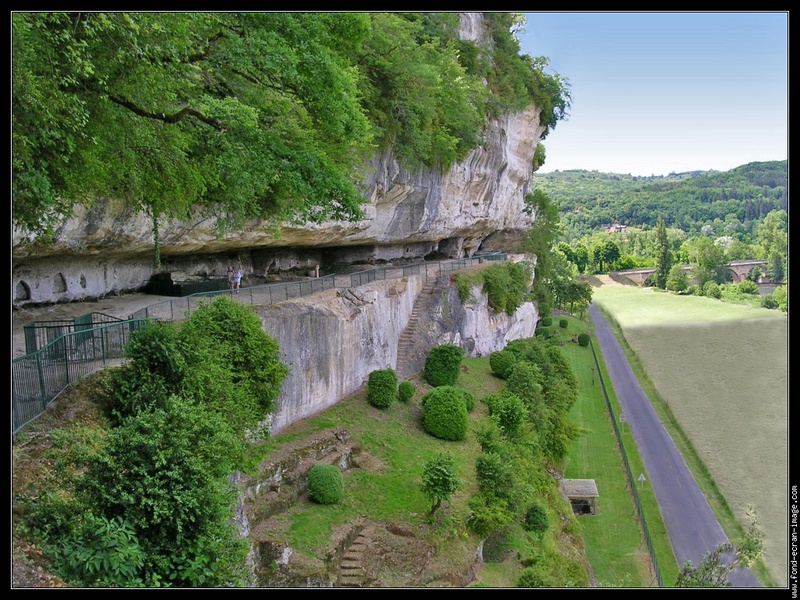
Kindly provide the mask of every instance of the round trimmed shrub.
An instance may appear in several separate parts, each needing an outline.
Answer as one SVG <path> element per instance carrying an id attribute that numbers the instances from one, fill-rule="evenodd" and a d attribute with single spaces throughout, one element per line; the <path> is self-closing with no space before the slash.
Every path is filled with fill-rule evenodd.
<path id="1" fill-rule="evenodd" d="M 416 390 L 414 384 L 409 381 L 405 381 L 400 383 L 398 389 L 398 399 L 402 402 L 406 402 L 410 400 L 414 395 Z"/>
<path id="2" fill-rule="evenodd" d="M 525 517 L 525 529 L 528 531 L 539 534 L 544 533 L 549 527 L 549 522 L 546 509 L 538 502 L 528 508 Z"/>
<path id="3" fill-rule="evenodd" d="M 319 504 L 335 504 L 340 500 L 344 492 L 344 483 L 343 476 L 340 470 L 336 465 L 320 464 L 316 464 L 309 470 L 308 477 L 308 489 L 311 500 Z"/>
<path id="4" fill-rule="evenodd" d="M 559 326 L 562 328 L 566 329 L 568 326 L 568 320 L 566 319 L 561 319 L 559 322 Z"/>
<path id="5" fill-rule="evenodd" d="M 396 372 L 392 369 L 385 369 L 371 372 L 368 379 L 367 399 L 370 404 L 378 408 L 388 408 L 396 399 L 398 395 L 398 381 Z"/>
<path id="6" fill-rule="evenodd" d="M 506 349 L 498 351 L 492 352 L 489 357 L 489 363 L 492 373 L 504 379 L 506 379 L 511 369 L 516 362 L 518 358 L 516 354 Z"/>
<path id="7" fill-rule="evenodd" d="M 589 344 L 590 340 L 590 336 L 586 333 L 580 333 L 578 336 L 578 341 L 579 345 L 583 347 L 587 347 Z"/>
<path id="8" fill-rule="evenodd" d="M 465 440 L 468 424 L 468 414 L 462 390 L 451 386 L 441 386 L 432 390 L 423 396 L 422 402 L 423 410 L 423 426 L 426 432 L 440 439 L 452 441 Z"/>
<path id="9" fill-rule="evenodd" d="M 551 326 L 552 324 L 552 317 L 548 316 L 547 317 L 543 317 L 541 321 L 542 326 L 547 327 Z"/>
<path id="10" fill-rule="evenodd" d="M 434 387 L 443 386 L 451 386 L 455 384 L 460 373 L 461 363 L 465 353 L 461 347 L 453 344 L 442 344 L 431 349 L 427 356 L 424 369 L 424 375 L 427 382 Z"/>

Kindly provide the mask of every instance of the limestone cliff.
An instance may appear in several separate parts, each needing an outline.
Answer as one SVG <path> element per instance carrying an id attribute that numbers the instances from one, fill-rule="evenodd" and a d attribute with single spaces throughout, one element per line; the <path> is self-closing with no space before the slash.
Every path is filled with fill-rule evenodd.
<path id="1" fill-rule="evenodd" d="M 334 289 L 274 305 L 255 307 L 265 330 L 279 343 L 284 360 L 291 370 L 284 382 L 270 428 L 274 433 L 296 421 L 326 409 L 358 390 L 367 380 L 371 371 L 390 368 L 397 370 L 401 379 L 419 372 L 423 368 L 424 358 L 434 345 L 449 343 L 460 345 L 469 357 L 484 356 L 501 349 L 511 340 L 530 337 L 535 334 L 538 312 L 534 303 L 524 303 L 512 316 L 494 313 L 488 306 L 488 298 L 479 287 L 474 288 L 471 300 L 462 304 L 447 274 L 426 286 L 419 276 L 375 282 L 352 289 Z M 404 351 L 399 340 L 411 321 L 412 313 L 418 316 L 414 334 L 416 341 L 411 362 L 398 354 Z"/>
<path id="2" fill-rule="evenodd" d="M 489 122 L 484 143 L 446 172 L 430 168 L 410 173 L 399 164 L 391 149 L 374 157 L 365 167 L 361 186 L 365 200 L 363 219 L 357 222 L 328 222 L 320 224 L 282 224 L 277 231 L 265 222 L 251 221 L 240 230 L 217 236 L 215 218 L 199 215 L 186 221 L 173 220 L 160 225 L 162 269 L 187 278 L 223 277 L 228 263 L 241 264 L 246 280 L 255 281 L 286 269 L 309 270 L 320 264 L 327 273 L 342 265 L 380 260 L 418 259 L 431 254 L 446 257 L 472 255 L 476 250 L 490 248 L 492 240 L 514 238 L 529 225 L 523 210 L 531 176 L 534 151 L 545 129 L 540 123 L 538 109 L 531 105 L 527 110 Z M 54 302 L 93 298 L 142 288 L 152 276 L 153 244 L 150 219 L 113 200 L 104 200 L 89 208 L 81 209 L 59 228 L 51 245 L 32 243 L 14 231 L 12 249 L 14 302 L 18 304 Z M 461 36 L 467 39 L 481 38 L 481 14 L 466 13 L 462 15 Z"/>

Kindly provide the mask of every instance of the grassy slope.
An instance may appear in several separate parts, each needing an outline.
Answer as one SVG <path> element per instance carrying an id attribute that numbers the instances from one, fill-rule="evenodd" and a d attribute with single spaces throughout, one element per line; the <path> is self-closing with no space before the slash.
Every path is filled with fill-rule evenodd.
<path id="1" fill-rule="evenodd" d="M 712 299 L 668 294 L 634 287 L 606 286 L 595 289 L 594 302 L 619 325 L 633 365 L 659 414 L 681 450 L 730 538 L 737 538 L 747 505 L 755 507 L 765 539 L 764 567 L 757 569 L 761 579 L 778 586 L 786 585 L 785 567 L 788 453 L 788 330 L 785 314 L 775 311 L 723 303 Z"/>

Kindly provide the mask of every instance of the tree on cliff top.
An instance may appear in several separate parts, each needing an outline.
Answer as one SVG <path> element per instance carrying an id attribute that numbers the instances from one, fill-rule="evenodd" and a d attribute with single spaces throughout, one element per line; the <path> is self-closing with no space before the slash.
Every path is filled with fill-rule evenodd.
<path id="1" fill-rule="evenodd" d="M 38 235 L 50 233 L 78 205 L 89 205 L 98 198 L 117 198 L 152 216 L 157 250 L 159 219 L 186 217 L 195 207 L 206 207 L 223 228 L 232 228 L 249 218 L 274 219 L 274 223 L 356 219 L 361 216 L 363 168 L 369 155 L 391 145 L 405 166 L 446 168 L 480 143 L 486 115 L 534 103 L 542 108 L 542 123 L 552 128 L 569 99 L 562 79 L 544 74 L 542 60 L 519 55 L 519 46 L 501 16 L 486 16 L 495 47 L 482 50 L 458 37 L 458 14 L 437 13 L 201 13 L 77 13 L 17 12 L 12 15 L 12 137 L 13 221 L 21 230 Z M 481 82 L 488 80 L 491 98 Z"/>

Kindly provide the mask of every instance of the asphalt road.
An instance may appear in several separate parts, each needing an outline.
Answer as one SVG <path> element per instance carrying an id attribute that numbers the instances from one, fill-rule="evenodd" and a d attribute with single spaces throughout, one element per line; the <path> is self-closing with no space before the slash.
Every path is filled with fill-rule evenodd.
<path id="1" fill-rule="evenodd" d="M 589 310 L 594 325 L 596 341 L 603 356 L 613 388 L 634 438 L 646 469 L 644 485 L 651 485 L 656 495 L 677 562 L 681 565 L 688 561 L 697 564 L 705 554 L 728 540 L 716 517 L 679 451 L 640 386 L 613 332 L 597 307 L 590 305 Z M 739 570 L 730 574 L 729 580 L 734 587 L 762 587 L 752 572 Z"/>

